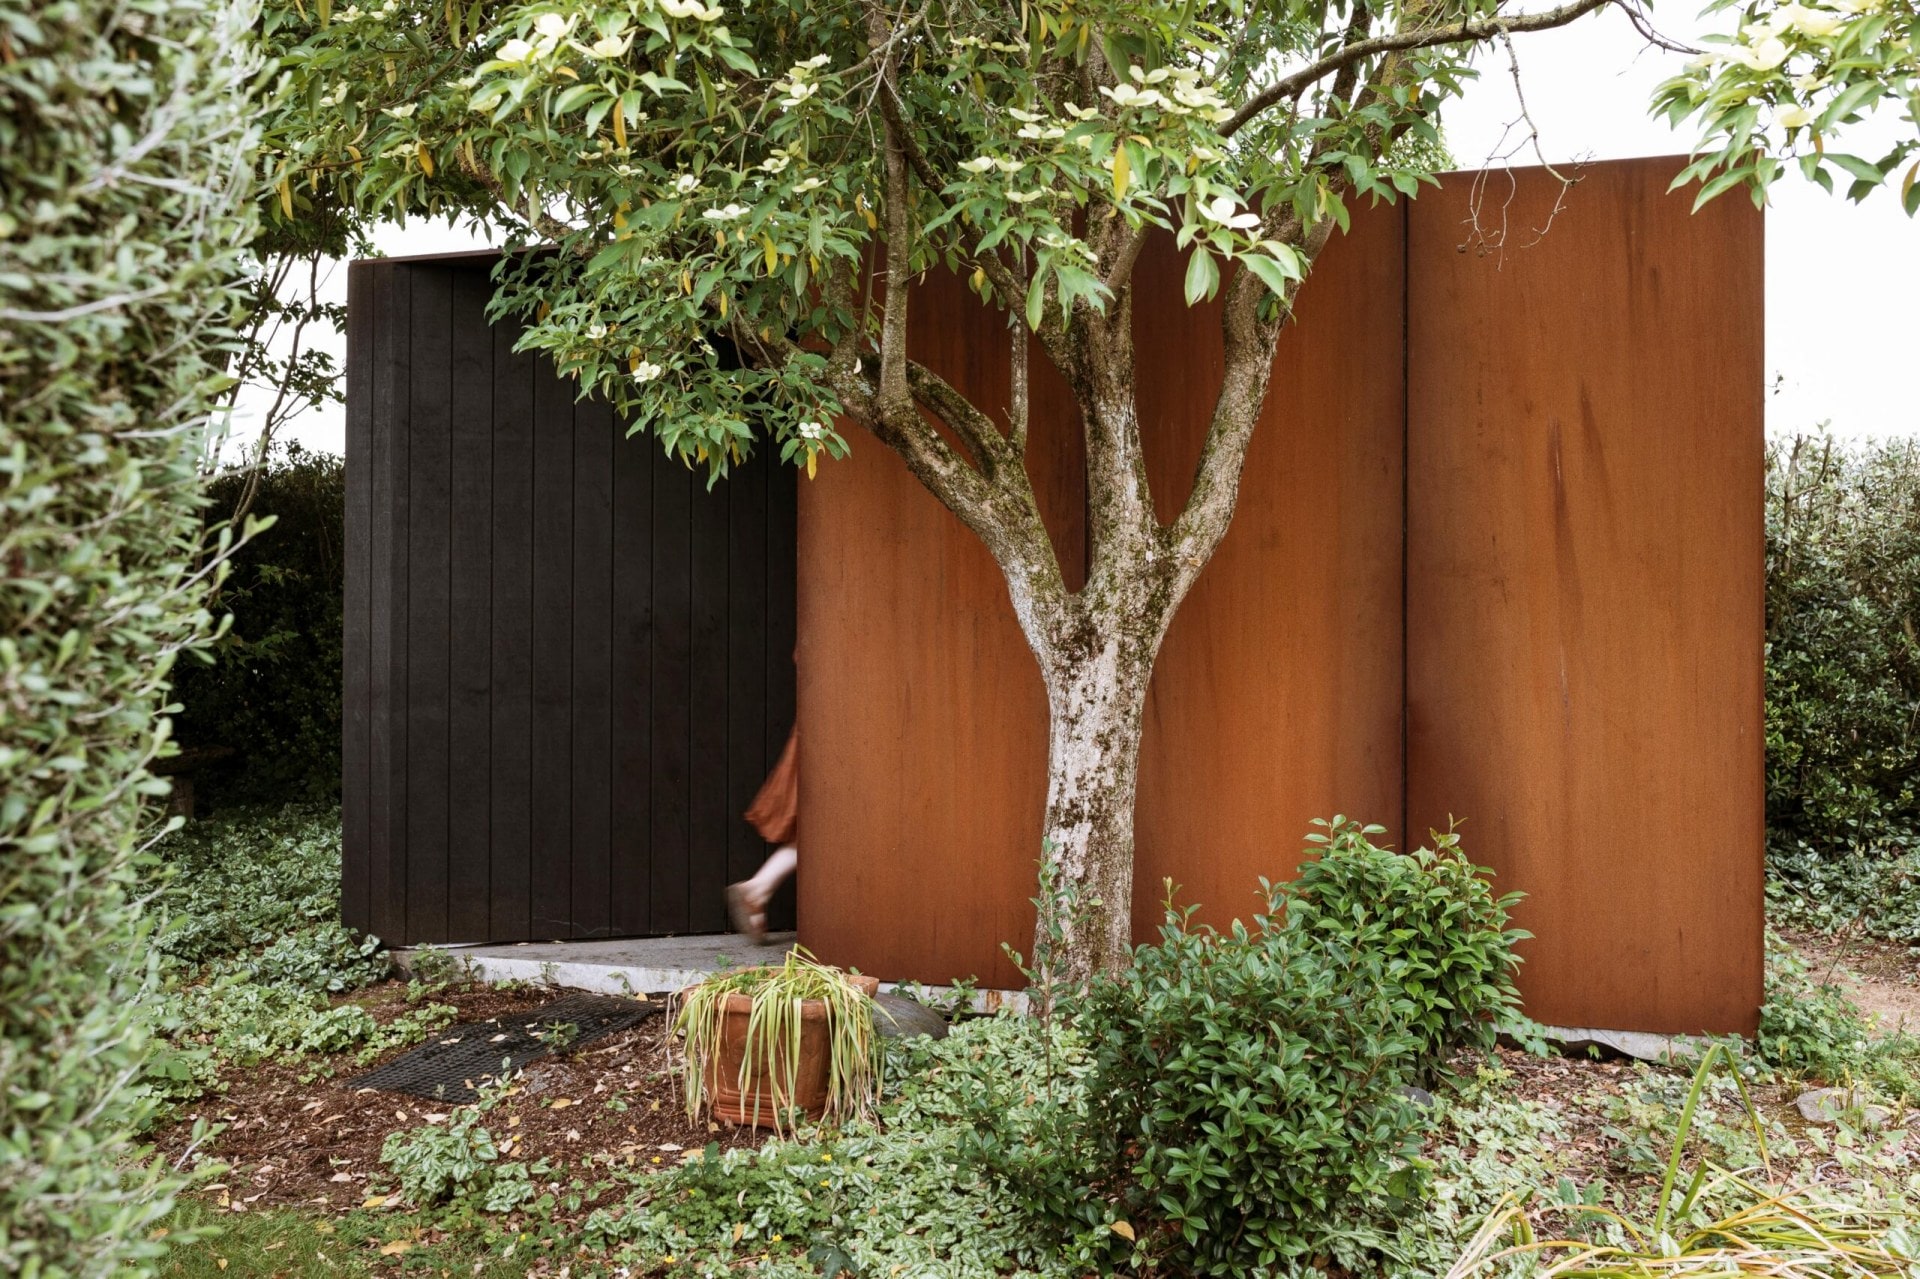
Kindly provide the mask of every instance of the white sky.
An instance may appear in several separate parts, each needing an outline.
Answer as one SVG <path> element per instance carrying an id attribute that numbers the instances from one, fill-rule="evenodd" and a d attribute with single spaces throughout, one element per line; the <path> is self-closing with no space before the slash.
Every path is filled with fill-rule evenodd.
<path id="1" fill-rule="evenodd" d="M 1881 191 L 1857 207 L 1792 176 L 1775 185 L 1766 224 L 1766 358 L 1770 381 L 1780 380 L 1768 403 L 1768 431 L 1789 434 L 1828 421 L 1835 435 L 1854 437 L 1920 433 L 1920 398 L 1914 394 L 1920 349 L 1920 221 L 1904 217 L 1890 191 Z M 1522 86 L 1548 162 L 1683 153 L 1692 140 L 1646 115 L 1654 86 L 1679 68 L 1681 57 L 1649 49 L 1623 16 L 1611 7 L 1566 29 L 1517 39 Z M 1445 117 L 1449 143 L 1459 164 L 1469 169 L 1511 149 L 1516 136 L 1506 128 L 1520 113 L 1505 55 L 1489 54 L 1480 79 Z M 483 238 L 439 223 L 384 228 L 375 238 L 378 249 L 389 254 L 436 253 L 484 246 Z M 332 404 L 292 422 L 284 434 L 310 448 L 339 453 L 343 446 L 343 411 Z M 233 428 L 236 442 L 256 435 L 264 395 L 243 395 Z M 1674 9 L 1660 17 L 1667 34 L 1686 41 L 1699 29 Z M 327 284 L 334 297 L 344 298 L 346 271 L 335 268 Z M 343 365 L 344 340 L 334 333 L 322 339 Z M 1514 164 L 1536 163 L 1529 151 L 1512 158 Z"/>

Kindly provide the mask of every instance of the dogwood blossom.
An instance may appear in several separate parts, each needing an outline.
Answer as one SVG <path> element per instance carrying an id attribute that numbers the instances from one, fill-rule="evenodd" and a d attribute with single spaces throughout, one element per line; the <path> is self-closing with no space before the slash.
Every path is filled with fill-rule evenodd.
<path id="1" fill-rule="evenodd" d="M 797 431 L 801 438 L 812 441 L 817 441 L 823 439 L 826 433 L 826 426 L 820 421 L 807 421 L 799 424 Z"/>
<path id="2" fill-rule="evenodd" d="M 1250 212 L 1241 213 L 1236 211 L 1239 207 L 1238 202 L 1230 196 L 1219 196 L 1198 205 L 1200 213 L 1209 220 L 1232 229 L 1249 230 L 1259 225 L 1261 220 L 1257 214 Z"/>
<path id="3" fill-rule="evenodd" d="M 534 28 L 537 34 L 546 39 L 556 41 L 565 37 L 571 29 L 571 21 L 561 14 L 549 12 L 540 15 L 535 21 Z"/>
<path id="4" fill-rule="evenodd" d="M 1782 109 L 1775 115 L 1775 123 L 1789 129 L 1803 126 L 1809 123 L 1813 117 L 1811 112 L 1805 107 L 1794 105 Z"/>
<path id="5" fill-rule="evenodd" d="M 417 103 L 408 103 L 389 108 L 385 108 L 382 113 L 396 119 L 407 119 L 414 115 L 417 109 Z"/>
<path id="6" fill-rule="evenodd" d="M 665 370 L 661 365 L 648 361 L 642 360 L 634 365 L 631 374 L 633 381 L 640 384 L 648 383 L 660 377 Z"/>
<path id="7" fill-rule="evenodd" d="M 671 17 L 684 19 L 691 17 L 703 22 L 713 22 L 720 18 L 723 12 L 717 5 L 713 6 L 704 5 L 698 0 L 657 0 L 659 7 Z"/>
<path id="8" fill-rule="evenodd" d="M 700 186 L 700 180 L 696 175 L 689 173 L 682 173 L 675 180 L 673 185 L 676 193 L 684 195 L 692 193 Z"/>
<path id="9" fill-rule="evenodd" d="M 498 61 L 510 64 L 522 64 L 531 60 L 536 54 L 535 46 L 527 40 L 515 37 L 504 42 L 496 52 L 495 56 Z"/>
<path id="10" fill-rule="evenodd" d="M 1103 85 L 1098 91 L 1103 95 L 1108 97 L 1123 109 L 1143 107 L 1165 107 L 1167 99 L 1156 89 L 1140 89 L 1128 84 L 1122 84 L 1110 88 Z"/>
<path id="11" fill-rule="evenodd" d="M 608 60 L 624 56 L 632 44 L 633 32 L 629 31 L 620 34 L 604 36 L 584 48 L 591 57 L 602 60 Z"/>
<path id="12" fill-rule="evenodd" d="M 718 222 L 727 222 L 736 220 L 750 211 L 747 207 L 736 203 L 730 203 L 720 208 L 710 208 L 704 211 L 703 217 L 708 220 Z"/>

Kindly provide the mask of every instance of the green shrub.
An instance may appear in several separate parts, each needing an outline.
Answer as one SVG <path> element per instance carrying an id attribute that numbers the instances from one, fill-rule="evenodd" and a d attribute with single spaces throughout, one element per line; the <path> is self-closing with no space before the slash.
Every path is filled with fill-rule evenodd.
<path id="1" fill-rule="evenodd" d="M 1531 934 L 1507 927 L 1510 908 L 1521 898 L 1518 892 L 1495 898 L 1488 881 L 1489 872 L 1472 864 L 1460 853 L 1457 834 L 1435 835 L 1435 848 L 1401 854 L 1375 846 L 1369 839 L 1384 829 L 1339 818 L 1319 823 L 1328 833 L 1307 836 L 1320 855 L 1302 864 L 1296 879 L 1281 889 L 1289 924 L 1345 953 L 1377 955 L 1385 963 L 1389 978 L 1410 1004 L 1422 1071 L 1430 1076 L 1460 1046 L 1491 1047 L 1500 1022 L 1519 1016 L 1514 944 Z"/>
<path id="2" fill-rule="evenodd" d="M 1792 874 L 1805 860 L 1895 843 L 1910 851 L 1920 835 L 1920 441 L 1899 439 L 1852 452 L 1825 439 L 1803 437 L 1769 450 L 1767 502 L 1767 814 L 1778 872 Z"/>
<path id="3" fill-rule="evenodd" d="M 344 460 L 291 445 L 274 451 L 264 462 L 251 512 L 275 522 L 237 551 L 218 604 L 234 618 L 229 630 L 208 652 L 212 662 L 183 663 L 175 693 L 182 706 L 176 729 L 184 748 L 229 748 L 235 753 L 196 770 L 196 797 L 208 807 L 337 800 L 340 784 Z M 208 520 L 219 520 L 234 508 L 251 476 L 235 471 L 211 483 Z"/>
<path id="4" fill-rule="evenodd" d="M 1094 1066 L 1087 1084 L 1087 1139 L 1091 1143 L 1093 1184 L 1105 1187 L 1112 1211 L 1137 1238 L 1139 1254 L 1179 1273 L 1243 1276 L 1273 1273 L 1283 1262 L 1313 1254 L 1343 1209 L 1374 1196 L 1407 1197 L 1419 1188 L 1418 1113 L 1399 1091 L 1412 1076 L 1424 1044 L 1413 1005 L 1396 979 L 1394 963 L 1383 953 L 1330 940 L 1280 917 L 1281 895 L 1275 891 L 1267 914 L 1224 933 L 1191 924 L 1191 911 L 1169 910 L 1159 943 L 1138 948 L 1129 970 L 1097 979 L 1076 1014 Z"/>
<path id="5" fill-rule="evenodd" d="M 251 7 L 214 0 L 0 0 L 0 614 L 0 1066 L 0 1271 L 45 1276 L 143 1272 L 163 1247 L 147 1236 L 169 1207 L 173 1181 L 161 1165 L 140 1166 L 130 1136 L 145 1119 L 146 1096 L 130 1087 L 150 1049 L 138 1012 L 149 955 L 135 880 L 142 833 L 164 788 L 147 770 L 167 739 L 163 713 L 175 657 L 207 636 L 206 590 L 218 572 L 199 547 L 198 459 L 239 296 L 232 287 L 253 222 Z"/>

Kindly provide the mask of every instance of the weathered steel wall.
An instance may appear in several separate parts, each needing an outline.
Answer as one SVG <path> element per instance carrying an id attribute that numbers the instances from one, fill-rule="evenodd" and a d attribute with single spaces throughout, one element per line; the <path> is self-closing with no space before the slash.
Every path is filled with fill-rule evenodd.
<path id="1" fill-rule="evenodd" d="M 1017 985 L 1018 975 L 998 950 L 1002 939 L 1026 949 L 1045 792 L 1046 702 L 1037 667 L 1014 618 L 999 571 L 982 544 L 925 490 L 891 451 L 860 434 L 849 459 L 822 467 L 814 481 L 801 484 L 799 596 L 802 849 L 798 905 L 803 942 L 821 955 L 891 979 L 946 980 L 971 973 L 996 986 Z M 929 276 L 914 295 L 916 358 L 1001 415 L 1010 397 L 1009 340 L 1004 317 L 981 306 L 957 278 Z M 1076 585 L 1084 576 L 1084 474 L 1077 417 L 1065 388 L 1036 350 L 1029 460 L 1036 492 L 1065 572 Z"/>
<path id="2" fill-rule="evenodd" d="M 1689 194 L 1662 195 L 1677 161 L 1591 165 L 1547 237 L 1531 243 L 1551 206 L 1544 175 L 1522 171 L 1486 203 L 1513 233 L 1503 256 L 1463 251 L 1471 174 L 1403 210 L 1372 210 L 1322 260 L 1279 357 L 1268 412 L 1251 451 L 1236 524 L 1170 632 L 1151 696 L 1140 796 L 1136 926 L 1148 937 L 1164 875 L 1216 921 L 1246 910 L 1258 877 L 1290 874 L 1310 817 L 1338 812 L 1388 825 L 1396 842 L 1460 814 L 1468 852 L 1528 894 L 1525 990 L 1534 1015 L 1563 1023 L 1674 1030 L 1751 1030 L 1760 985 L 1760 222 L 1750 207 L 1728 199 L 1689 219 Z M 998 944 L 1027 948 L 1045 765 L 1041 685 L 989 557 L 882 446 L 857 438 L 854 459 L 801 491 L 801 711 L 809 741 L 803 779 L 802 938 L 824 956 L 894 978 L 1012 980 Z M 1138 361 L 1148 458 L 1163 518 L 1183 494 L 1219 374 L 1220 340 L 1212 315 L 1183 308 L 1171 254 L 1142 264 Z M 988 404 L 1004 404 L 1005 332 L 963 290 L 935 285 L 920 296 L 920 355 Z M 1074 415 L 1055 387 L 1035 412 L 1041 488 L 1066 559 L 1080 553 Z"/>
<path id="3" fill-rule="evenodd" d="M 1495 177 L 1478 220 L 1507 226 L 1505 252 L 1459 251 L 1470 240 L 1473 190 L 1456 181 L 1410 206 L 1408 595 L 1409 801 L 1417 832 L 1461 816 L 1465 846 L 1528 896 L 1517 917 L 1533 933 L 1521 978 L 1531 1015 L 1550 1023 L 1673 1031 L 1754 1031 L 1761 997 L 1763 796 L 1762 217 L 1744 197 L 1723 197 L 1690 216 L 1691 192 L 1666 194 L 1675 164 L 1662 160 L 1590 166 L 1543 237 L 1559 186 L 1541 170 L 1521 171 L 1512 193 Z"/>
<path id="4" fill-rule="evenodd" d="M 545 362 L 511 352 L 517 329 L 485 323 L 492 255 L 359 262 L 350 267 L 343 767 L 343 917 L 393 943 L 542 939 L 724 930 L 723 885 L 752 872 L 768 850 L 739 817 L 785 741 L 793 705 L 794 476 L 790 468 L 751 464 L 714 490 L 647 439 L 624 437 L 605 403 L 581 402 Z"/>

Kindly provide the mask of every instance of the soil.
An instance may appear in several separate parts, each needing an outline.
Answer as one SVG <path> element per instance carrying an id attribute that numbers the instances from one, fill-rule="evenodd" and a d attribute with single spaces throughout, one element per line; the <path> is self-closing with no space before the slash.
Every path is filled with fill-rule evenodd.
<path id="1" fill-rule="evenodd" d="M 214 1160 L 230 1166 L 220 1180 L 199 1190 L 211 1202 L 231 1211 L 298 1206 L 316 1212 L 346 1212 L 366 1206 L 375 1187 L 391 1189 L 392 1179 L 378 1157 L 390 1133 L 445 1121 L 452 1105 L 351 1087 L 350 1079 L 413 1049 L 407 1047 L 362 1065 L 349 1054 L 266 1063 L 224 1078 L 225 1091 L 195 1103 L 155 1136 L 156 1150 L 174 1161 Z M 488 1115 L 487 1125 L 504 1144 L 501 1159 L 549 1163 L 554 1171 L 542 1181 L 564 1185 L 577 1177 L 591 1184 L 614 1172 L 667 1167 L 713 1143 L 728 1147 L 758 1145 L 768 1135 L 755 1129 L 687 1120 L 678 1076 L 667 1067 L 668 1016 L 656 1015 L 627 1030 L 532 1063 Z M 433 1000 L 454 1006 L 462 1023 L 530 1010 L 557 997 L 552 991 L 475 986 L 440 992 Z M 368 987 L 348 997 L 385 1022 L 408 1010 L 405 984 L 395 981 Z M 192 1129 L 197 1120 L 224 1126 L 210 1144 L 195 1149 Z M 591 1198 L 577 1209 L 582 1214 L 598 1204 Z"/>
<path id="2" fill-rule="evenodd" d="M 1876 1019 L 1878 1030 L 1885 1035 L 1904 1031 L 1920 1035 L 1920 955 L 1914 948 L 1869 937 L 1792 932 L 1784 934 L 1809 962 L 1814 979 L 1840 986 L 1861 1010 Z"/>

